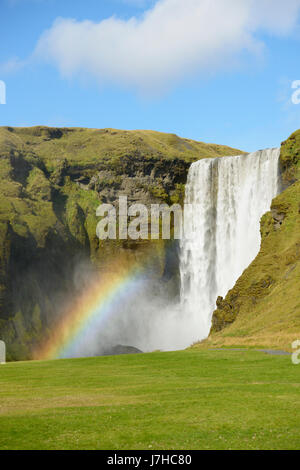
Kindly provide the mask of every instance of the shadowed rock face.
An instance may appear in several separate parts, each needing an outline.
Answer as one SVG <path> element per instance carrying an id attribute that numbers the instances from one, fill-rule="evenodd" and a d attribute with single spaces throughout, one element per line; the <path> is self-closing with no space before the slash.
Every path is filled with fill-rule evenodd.
<path id="1" fill-rule="evenodd" d="M 75 180 L 82 189 L 97 191 L 101 200 L 105 202 L 114 204 L 118 197 L 126 195 L 129 203 L 141 203 L 149 206 L 151 203 L 170 200 L 173 197 L 177 196 L 178 189 L 176 185 L 183 185 L 186 181 L 189 163 L 178 159 L 167 161 L 152 159 L 145 161 L 136 156 L 131 157 L 127 156 L 120 159 L 119 167 L 109 169 L 106 165 L 91 178 L 82 176 Z M 182 186 L 178 190 L 182 190 Z"/>

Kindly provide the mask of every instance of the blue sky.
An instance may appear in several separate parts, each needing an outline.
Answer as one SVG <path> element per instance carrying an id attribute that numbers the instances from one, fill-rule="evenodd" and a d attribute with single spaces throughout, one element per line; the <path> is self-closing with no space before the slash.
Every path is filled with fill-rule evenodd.
<path id="1" fill-rule="evenodd" d="M 0 105 L 0 125 L 21 126 L 37 125 L 132 129 L 152 129 L 198 140 L 228 145 L 249 151 L 278 145 L 300 126 L 300 106 L 292 103 L 292 83 L 300 78 L 299 52 L 300 48 L 299 16 L 300 0 L 242 0 L 210 0 L 209 10 L 207 0 L 84 0 L 0 0 L 0 80 L 5 81 L 7 90 L 6 105 Z"/>

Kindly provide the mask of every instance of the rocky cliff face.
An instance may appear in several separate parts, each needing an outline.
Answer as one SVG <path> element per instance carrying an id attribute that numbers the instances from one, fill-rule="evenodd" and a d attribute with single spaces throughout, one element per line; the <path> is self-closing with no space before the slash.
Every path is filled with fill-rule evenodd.
<path id="1" fill-rule="evenodd" d="M 65 303 L 82 284 L 81 271 L 85 271 L 85 276 L 102 267 L 110 257 L 121 255 L 129 261 L 143 256 L 150 242 L 146 241 L 119 240 L 99 241 L 96 235 L 96 210 L 100 203 L 115 203 L 120 195 L 127 195 L 129 203 L 138 202 L 148 205 L 159 202 L 182 203 L 188 169 L 191 162 L 205 157 L 238 154 L 239 150 L 195 142 L 175 136 L 148 131 L 137 131 L 133 132 L 112 130 L 62 129 L 40 127 L 15 129 L 0 127 L 0 337 L 7 342 L 9 358 L 14 359 L 29 359 L 37 342 L 44 336 Z M 164 288 L 176 295 L 178 265 L 176 243 L 159 241 L 153 245 L 153 277 L 165 281 Z"/>
<path id="2" fill-rule="evenodd" d="M 260 253 L 250 266 L 244 272 L 234 287 L 227 295 L 225 299 L 219 297 L 216 310 L 213 316 L 213 324 L 209 341 L 213 345 L 236 344 L 257 344 L 283 347 L 288 348 L 294 340 L 299 337 L 300 327 L 300 307 L 299 303 L 300 285 L 300 131 L 296 131 L 287 141 L 282 143 L 281 152 L 281 163 L 283 192 L 273 200 L 271 211 L 263 216 L 261 223 L 261 230 L 262 240 Z"/>

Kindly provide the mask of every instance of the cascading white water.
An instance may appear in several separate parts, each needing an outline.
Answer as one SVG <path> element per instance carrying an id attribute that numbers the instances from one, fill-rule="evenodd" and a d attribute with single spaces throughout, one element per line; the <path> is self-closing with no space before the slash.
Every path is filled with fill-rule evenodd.
<path id="1" fill-rule="evenodd" d="M 143 351 L 183 349 L 208 336 L 211 324 L 211 320 L 218 296 L 224 296 L 233 286 L 244 270 L 256 256 L 260 247 L 260 217 L 270 209 L 271 202 L 279 190 L 279 149 L 270 149 L 242 156 L 205 159 L 195 163 L 190 167 L 186 189 L 184 220 L 184 236 L 180 248 L 181 300 L 176 304 L 163 295 L 153 295 L 152 289 L 148 290 L 143 278 L 138 281 L 138 294 L 127 292 L 120 307 L 105 319 L 105 328 L 98 330 L 94 327 L 83 341 L 76 344 L 72 357 L 90 355 L 107 350 L 118 345 L 131 345 Z"/>
<path id="2" fill-rule="evenodd" d="M 280 149 L 268 149 L 247 155 L 201 160 L 192 164 L 188 176 L 185 193 L 185 203 L 189 209 L 185 215 L 185 233 L 181 243 L 180 264 L 181 286 L 181 307 L 186 316 L 186 321 L 191 323 L 198 330 L 193 332 L 194 337 L 190 341 L 201 340 L 208 336 L 211 325 L 212 314 L 215 309 L 217 297 L 226 295 L 246 268 L 258 254 L 260 247 L 260 220 L 263 214 L 269 210 L 273 198 L 279 193 L 279 161 Z"/>

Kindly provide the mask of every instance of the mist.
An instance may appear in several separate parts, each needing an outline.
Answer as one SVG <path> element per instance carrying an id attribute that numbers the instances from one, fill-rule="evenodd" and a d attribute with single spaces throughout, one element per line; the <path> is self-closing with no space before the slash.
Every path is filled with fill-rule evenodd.
<path id="1" fill-rule="evenodd" d="M 188 214 L 189 220 L 187 237 L 181 240 L 177 262 L 180 275 L 180 281 L 176 293 L 168 291 L 168 275 L 159 280 L 151 279 L 151 274 L 146 272 L 129 284 L 128 289 L 123 291 L 119 295 L 117 306 L 112 309 L 97 322 L 93 321 L 84 328 L 63 357 L 92 356 L 113 353 L 113 349 L 119 346 L 130 346 L 145 352 L 160 350 L 164 351 L 184 349 L 193 343 L 207 338 L 211 328 L 213 314 L 218 296 L 225 296 L 259 252 L 261 239 L 260 232 L 260 220 L 263 214 L 269 210 L 272 200 L 280 191 L 279 176 L 279 161 L 280 149 L 269 149 L 242 156 L 200 160 L 191 166 L 186 187 L 185 200 L 190 204 L 194 204 L 197 209 Z M 83 283 L 81 277 L 84 271 L 80 270 L 79 283 Z"/>

